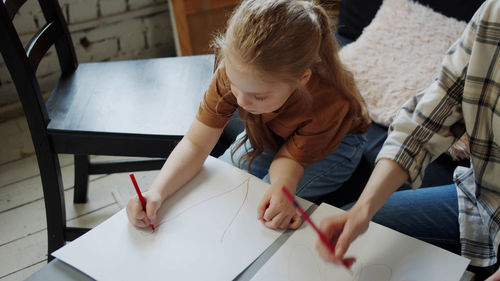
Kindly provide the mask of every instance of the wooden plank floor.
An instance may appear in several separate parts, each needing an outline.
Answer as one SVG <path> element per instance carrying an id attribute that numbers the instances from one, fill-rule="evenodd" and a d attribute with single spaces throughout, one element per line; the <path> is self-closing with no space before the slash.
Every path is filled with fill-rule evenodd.
<path id="1" fill-rule="evenodd" d="M 0 262 L 0 281 L 24 280 L 47 263 L 47 237 L 45 211 L 42 188 L 36 158 L 25 118 L 18 118 L 0 123 Z M 108 175 L 97 175 L 91 177 L 89 186 L 88 203 L 84 204 L 72 204 L 74 170 L 73 157 L 69 155 L 59 155 L 65 191 L 67 222 L 69 226 L 93 227 L 117 212 L 121 208 L 111 191 L 120 188 L 129 188 L 133 190 L 127 173 Z M 137 172 L 136 176 L 143 186 L 149 186 L 157 171 Z M 109 159 L 115 159 L 110 157 L 96 157 L 92 160 Z"/>

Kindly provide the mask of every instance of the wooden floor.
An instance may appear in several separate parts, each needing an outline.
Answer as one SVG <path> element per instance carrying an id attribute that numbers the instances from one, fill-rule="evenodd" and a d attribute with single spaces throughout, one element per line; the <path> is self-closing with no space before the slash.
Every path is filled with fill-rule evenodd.
<path id="1" fill-rule="evenodd" d="M 0 267 L 0 281 L 23 280 L 45 265 L 47 261 L 47 237 L 45 211 L 40 177 L 36 159 L 27 124 L 23 117 L 0 123 Z M 91 177 L 87 204 L 72 204 L 74 167 L 72 155 L 60 155 L 60 161 L 65 189 L 67 221 L 68 225 L 92 228 L 121 209 L 123 201 L 115 197 L 117 188 L 129 188 L 133 191 L 128 174 L 98 175 Z M 135 173 L 138 180 L 142 185 L 149 186 L 157 171 Z M 105 157 L 92 157 L 96 160 Z"/>

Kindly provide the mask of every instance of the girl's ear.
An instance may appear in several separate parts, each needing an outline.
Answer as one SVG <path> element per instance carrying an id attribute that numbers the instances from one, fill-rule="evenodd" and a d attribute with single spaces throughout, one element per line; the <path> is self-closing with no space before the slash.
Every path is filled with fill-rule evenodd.
<path id="1" fill-rule="evenodd" d="M 301 87 L 305 86 L 308 82 L 312 74 L 312 72 L 310 68 L 309 68 L 299 77 L 298 82 L 300 87 Z"/>

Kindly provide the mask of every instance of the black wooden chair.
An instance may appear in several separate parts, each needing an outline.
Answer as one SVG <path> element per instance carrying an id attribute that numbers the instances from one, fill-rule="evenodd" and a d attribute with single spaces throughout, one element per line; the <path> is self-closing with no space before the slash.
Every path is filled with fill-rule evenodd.
<path id="1" fill-rule="evenodd" d="M 35 149 L 42 181 L 46 209 L 48 240 L 48 258 L 51 259 L 50 253 L 84 233 L 87 229 L 66 227 L 64 192 L 58 154 L 73 154 L 75 161 L 75 185 L 74 202 L 87 202 L 88 174 L 98 174 L 158 169 L 176 144 L 182 137 L 194 117 L 200 101 L 213 73 L 215 58 L 211 55 L 78 64 L 71 38 L 64 18 L 57 0 L 38 0 L 47 22 L 24 48 L 12 22 L 15 15 L 26 0 L 1 0 L 0 5 L 0 50 L 15 85 L 27 119 Z M 36 75 L 37 67 L 51 47 L 55 45 L 62 75 L 45 104 Z M 107 155 L 143 157 L 148 160 L 95 163 L 89 161 L 89 155 Z M 223 138 L 214 154 L 220 154 L 232 140 Z"/>

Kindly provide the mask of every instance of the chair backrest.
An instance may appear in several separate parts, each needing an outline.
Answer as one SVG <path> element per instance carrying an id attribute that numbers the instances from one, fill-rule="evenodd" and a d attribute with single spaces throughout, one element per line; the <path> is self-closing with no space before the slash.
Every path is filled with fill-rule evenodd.
<path id="1" fill-rule="evenodd" d="M 36 71 L 41 60 L 50 48 L 54 45 L 57 53 L 62 74 L 65 75 L 74 72 L 78 65 L 72 41 L 64 18 L 57 0 L 38 0 L 46 21 L 46 22 L 31 39 L 25 48 L 22 43 L 13 23 L 13 20 L 17 12 L 27 0 L 0 0 L 0 49 L 6 65 L 17 90 L 19 98 L 21 102 L 32 134 L 40 134 L 47 126 L 49 118 L 36 75 Z"/>

